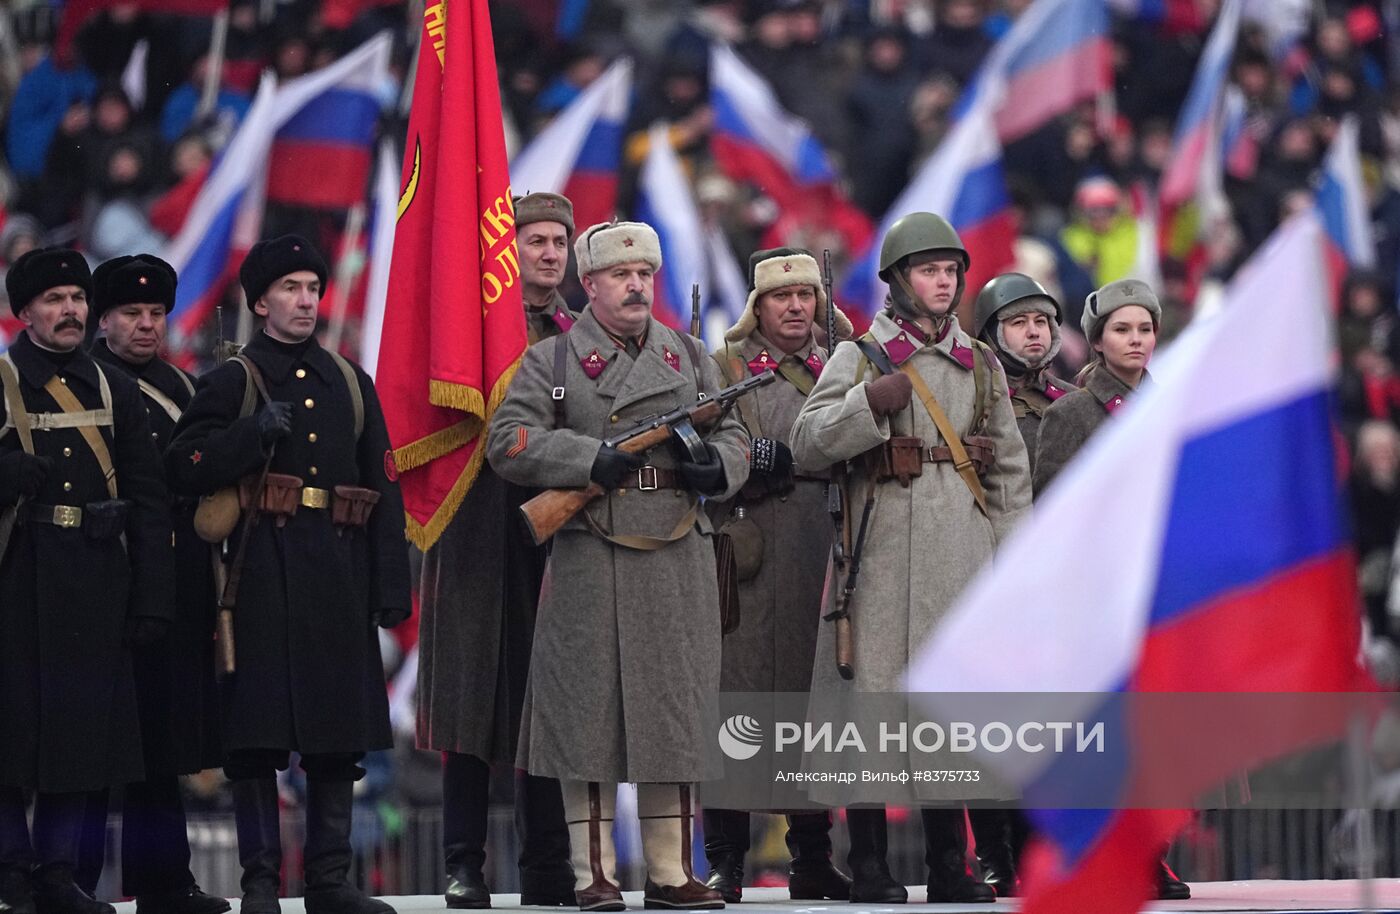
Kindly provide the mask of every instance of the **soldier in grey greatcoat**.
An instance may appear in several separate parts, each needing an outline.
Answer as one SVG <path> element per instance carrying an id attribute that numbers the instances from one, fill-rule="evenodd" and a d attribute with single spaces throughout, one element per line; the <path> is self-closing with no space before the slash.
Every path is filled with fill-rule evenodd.
<path id="1" fill-rule="evenodd" d="M 859 692 L 903 692 L 903 672 L 956 598 L 1031 504 L 1027 455 L 1008 396 L 1006 378 L 990 351 L 959 328 L 955 315 L 970 258 L 948 221 L 932 213 L 913 213 L 898 220 L 882 242 L 880 273 L 891 289 L 886 309 L 878 314 L 865 338 L 839 345 L 793 425 L 792 448 L 797 464 L 814 471 L 849 461 L 848 512 L 859 516 L 868 497 L 873 500 L 859 586 L 848 608 L 854 640 L 853 679 L 842 679 L 832 661 L 835 625 L 822 626 L 812 684 L 813 706 L 850 704 Z M 960 806 L 923 809 L 930 901 L 987 902 L 996 898 L 993 889 L 977 880 L 965 867 L 966 836 Z M 892 879 L 887 866 L 884 805 L 873 808 L 848 808 L 853 882 L 850 900 L 896 903 L 908 900 L 904 888 Z M 951 798 L 939 785 L 911 784 L 913 803 Z M 961 474 L 953 454 L 965 450 L 973 463 Z M 933 417 L 941 405 L 949 438 Z M 839 581 L 826 588 L 834 597 Z"/>
<path id="2" fill-rule="evenodd" d="M 622 910 L 609 831 L 616 783 L 636 782 L 647 871 L 647 906 L 673 908 L 723 907 L 721 896 L 694 879 L 690 866 L 691 784 L 720 774 L 716 748 L 721 626 L 712 529 L 697 497 L 731 498 L 747 479 L 749 438 L 738 418 L 727 416 L 705 434 L 703 460 L 679 458 L 668 446 L 633 455 L 603 442 L 647 417 L 690 404 L 721 387 L 720 373 L 695 339 L 669 329 L 652 317 L 653 283 L 661 264 L 660 239 L 645 223 L 619 222 L 592 226 L 575 240 L 578 271 L 590 304 L 570 331 L 529 349 L 491 428 L 487 453 L 494 471 L 517 485 L 545 488 L 601 487 L 603 494 L 566 523 L 553 539 L 540 601 L 516 763 L 532 774 L 560 778 L 569 825 L 577 902 L 583 910 Z"/>
<path id="3" fill-rule="evenodd" d="M 1162 312 L 1157 296 L 1145 282 L 1129 279 L 1110 283 L 1088 296 L 1081 321 L 1085 336 L 1089 340 L 1095 356 L 1078 377 L 1083 388 L 1059 399 L 1045 414 L 1040 431 L 1033 483 L 1038 496 L 1106 419 L 1117 410 L 1141 383 L 1149 378 L 1146 367 L 1154 349 Z"/>
<path id="4" fill-rule="evenodd" d="M 724 529 L 734 538 L 739 570 L 740 625 L 724 638 L 721 688 L 731 692 L 804 692 L 809 688 L 821 612 L 822 580 L 832 541 L 826 498 L 827 472 L 810 473 L 795 464 L 788 444 L 792 422 L 823 369 L 827 354 L 815 341 L 813 326 L 826 326 L 828 302 L 816 260 L 806 251 L 780 248 L 753 253 L 749 267 L 751 289 L 743 316 L 725 334 L 725 344 L 712 354 L 728 385 L 772 369 L 780 380 L 740 400 L 736 411 L 754 441 L 749 480 L 736 497 L 721 507 Z M 851 880 L 831 864 L 830 812 L 789 813 L 787 842 L 792 855 L 789 889 L 792 899 L 847 899 Z M 741 901 L 744 858 L 751 842 L 749 811 L 705 807 L 704 814 L 705 849 L 712 871 L 707 883 L 731 902 Z M 833 314 L 838 338 L 849 338 L 853 328 L 839 310 Z"/>
<path id="5" fill-rule="evenodd" d="M 444 851 L 447 874 L 446 904 L 452 908 L 490 908 L 490 893 L 483 876 L 487 834 L 491 765 L 513 772 L 539 592 L 545 564 L 545 549 L 534 544 L 517 510 L 535 491 L 507 482 L 484 466 L 452 521 L 425 555 L 420 589 L 421 607 L 418 694 L 418 745 L 443 752 Z M 529 343 L 567 331 L 577 319 L 558 292 L 568 261 L 568 245 L 575 229 L 570 200 L 553 193 L 531 193 L 514 201 L 520 269 Z M 556 780 L 522 773 L 516 778 L 516 821 L 520 836 L 521 903 L 528 905 L 573 905 L 573 876 L 561 794 Z"/>
<path id="6" fill-rule="evenodd" d="M 1094 433 L 1150 376 L 1146 368 L 1154 351 L 1163 313 L 1158 299 L 1150 286 L 1139 280 L 1128 279 L 1109 283 L 1088 296 L 1080 323 L 1094 353 L 1094 358 L 1079 375 L 1083 387 L 1061 398 L 1044 414 L 1033 482 L 1037 497 Z M 1190 887 L 1169 868 L 1164 848 L 1157 871 L 1158 898 L 1180 900 L 1190 898 Z"/>

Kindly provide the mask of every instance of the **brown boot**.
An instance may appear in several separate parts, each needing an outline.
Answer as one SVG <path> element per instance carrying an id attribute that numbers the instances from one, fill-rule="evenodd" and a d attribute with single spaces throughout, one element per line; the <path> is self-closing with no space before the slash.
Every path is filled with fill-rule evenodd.
<path id="1" fill-rule="evenodd" d="M 621 911 L 625 909 L 620 888 L 615 879 L 615 854 L 612 838 L 612 828 L 615 806 L 616 784 L 607 784 L 606 792 L 598 782 L 581 782 L 561 781 L 570 838 L 572 864 L 575 876 L 575 897 L 580 911 Z"/>
<path id="2" fill-rule="evenodd" d="M 648 872 L 644 895 L 644 907 L 650 909 L 716 909 L 726 907 L 720 893 L 695 879 L 691 865 L 693 828 L 690 785 L 658 784 L 638 784 L 638 810 L 641 828 L 643 850 Z"/>

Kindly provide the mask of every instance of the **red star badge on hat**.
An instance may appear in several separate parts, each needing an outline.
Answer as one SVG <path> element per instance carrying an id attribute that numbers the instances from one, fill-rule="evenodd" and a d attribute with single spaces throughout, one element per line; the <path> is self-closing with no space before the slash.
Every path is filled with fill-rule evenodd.
<path id="1" fill-rule="evenodd" d="M 634 242 L 631 237 L 625 237 L 623 240 L 623 244 L 625 247 L 629 247 L 633 246 Z"/>
<path id="2" fill-rule="evenodd" d="M 190 456 L 190 460 L 192 464 L 197 465 L 202 461 L 202 452 L 196 449 Z"/>
<path id="3" fill-rule="evenodd" d="M 138 284 L 145 285 L 149 282 L 146 276 L 143 275 L 138 277 Z"/>
<path id="4" fill-rule="evenodd" d="M 292 246 L 292 250 L 298 252 L 302 249 L 301 248 L 299 244 L 293 244 Z"/>
<path id="5" fill-rule="evenodd" d="M 547 199 L 544 204 L 546 208 L 555 208 L 556 206 L 555 201 Z"/>
<path id="6" fill-rule="evenodd" d="M 782 268 L 783 272 L 791 272 L 792 268 L 792 263 L 783 263 Z"/>

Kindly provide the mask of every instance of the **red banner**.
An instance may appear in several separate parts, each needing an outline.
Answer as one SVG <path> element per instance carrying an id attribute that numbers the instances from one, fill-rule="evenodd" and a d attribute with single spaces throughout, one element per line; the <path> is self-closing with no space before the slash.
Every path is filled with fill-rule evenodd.
<path id="1" fill-rule="evenodd" d="M 410 539 L 424 549 L 440 536 L 480 470 L 489 419 L 502 399 L 527 343 L 495 59 L 486 0 L 445 0 L 427 7 L 411 112 L 376 382 L 382 400 L 401 480 Z"/>

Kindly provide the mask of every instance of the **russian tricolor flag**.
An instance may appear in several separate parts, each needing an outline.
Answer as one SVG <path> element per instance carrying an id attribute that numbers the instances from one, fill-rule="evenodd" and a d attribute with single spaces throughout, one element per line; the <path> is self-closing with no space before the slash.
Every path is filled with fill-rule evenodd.
<path id="1" fill-rule="evenodd" d="M 264 77 L 248 114 L 210 172 L 183 225 L 163 254 L 180 276 L 173 316 L 172 349 L 178 350 L 211 311 L 251 245 L 258 240 L 267 190 L 270 153 L 281 129 L 293 123 L 308 108 L 315 110 L 323 99 L 348 86 L 374 85 L 387 73 L 391 44 L 388 32 L 377 35 L 333 65 L 278 87 L 270 75 Z"/>
<path id="2" fill-rule="evenodd" d="M 977 577 L 916 659 L 907 684 L 947 714 L 968 700 L 954 693 L 1053 692 L 1066 699 L 1056 711 L 1092 721 L 1122 712 L 1124 693 L 1288 693 L 1365 691 L 1369 683 L 1356 661 L 1360 635 L 1355 570 L 1338 478 L 1329 396 L 1333 356 L 1323 271 L 1323 228 L 1312 211 L 1288 221 L 1234 280 L 1218 315 L 1192 324 L 1153 369 L 1156 378 L 1099 432 L 1038 503 L 1036 513 L 1002 545 L 994 566 Z M 1182 810 L 1138 809 L 1060 809 L 1038 816 L 1040 830 L 1063 869 L 1030 888 L 1027 913 L 1136 911 L 1152 890 L 1157 856 L 1190 814 Z M 1148 777 L 1176 790 L 1202 791 L 1279 753 L 1336 735 L 1346 720 L 1308 719 L 1289 731 L 1252 733 L 1202 746 L 1190 720 L 1168 735 L 1177 747 L 1200 747 L 1181 770 L 1164 765 L 1141 728 L 1110 728 L 1105 756 L 1022 755 L 1012 776 L 1028 808 L 1045 807 L 1092 764 L 1092 777 L 1118 797 L 1141 796 Z"/>
<path id="3" fill-rule="evenodd" d="M 623 134 L 632 92 L 632 62 L 625 58 L 615 62 L 576 99 L 538 134 L 530 144 L 516 155 L 510 166 L 512 188 L 515 193 L 548 192 L 561 193 L 573 203 L 577 230 L 614 218 L 616 209 Z"/>
<path id="4" fill-rule="evenodd" d="M 344 81 L 312 98 L 277 131 L 272 147 L 267 189 L 268 201 L 312 208 L 345 209 L 365 200 L 380 106 L 373 81 L 384 73 L 370 68 L 348 73 Z"/>
<path id="5" fill-rule="evenodd" d="M 1205 25 L 1196 0 L 1107 0 L 1114 11 L 1126 17 L 1160 25 L 1170 33 L 1199 32 Z"/>
<path id="6" fill-rule="evenodd" d="M 1359 145 L 1359 127 L 1355 114 L 1349 114 L 1343 118 L 1324 164 L 1321 181 L 1316 191 L 1316 202 L 1321 215 L 1327 243 L 1328 264 L 1335 290 L 1340 290 L 1341 284 L 1349 270 L 1375 268 L 1376 251 L 1361 168 Z"/>
<path id="7" fill-rule="evenodd" d="M 1189 92 L 1179 116 L 1173 143 L 1174 151 L 1161 180 L 1159 195 L 1163 210 L 1174 209 L 1191 200 L 1197 192 L 1212 139 L 1219 143 L 1221 111 L 1230 63 L 1234 52 L 1240 21 L 1240 0 L 1225 0 L 1216 23 L 1206 44 Z"/>
<path id="8" fill-rule="evenodd" d="M 789 222 L 820 224 L 840 232 L 850 250 L 862 249 L 871 239 L 871 222 L 839 191 L 836 174 L 826 150 L 804 122 L 783 109 L 771 87 L 727 45 L 714 44 L 710 56 L 710 100 L 715 115 L 710 147 L 720 168 L 732 179 L 753 184 L 776 202 Z M 780 239 L 771 236 L 768 240 L 776 245 Z"/>

